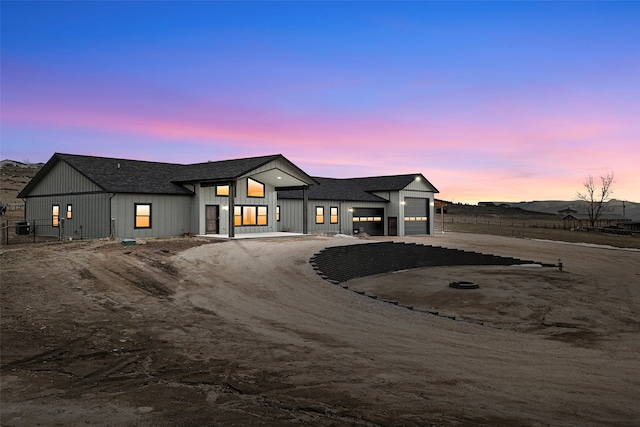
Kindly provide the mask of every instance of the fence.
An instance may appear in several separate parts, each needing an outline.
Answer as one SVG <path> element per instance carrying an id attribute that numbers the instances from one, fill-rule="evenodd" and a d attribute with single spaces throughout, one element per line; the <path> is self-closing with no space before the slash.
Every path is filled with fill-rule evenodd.
<path id="1" fill-rule="evenodd" d="M 54 227 L 50 217 L 49 219 L 27 220 L 5 220 L 1 226 L 1 240 L 0 244 L 4 245 L 24 243 L 53 241 L 57 240 L 61 240 L 64 233 L 64 225 L 62 221 L 58 227 Z"/>

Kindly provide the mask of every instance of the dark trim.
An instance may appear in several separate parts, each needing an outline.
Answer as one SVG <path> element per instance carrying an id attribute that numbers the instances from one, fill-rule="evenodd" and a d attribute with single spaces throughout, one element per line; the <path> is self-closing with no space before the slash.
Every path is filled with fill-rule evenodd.
<path id="1" fill-rule="evenodd" d="M 276 205 L 276 222 L 280 222 L 281 220 L 281 213 L 282 213 L 281 209 L 281 205 Z"/>
<path id="2" fill-rule="evenodd" d="M 234 225 L 237 227 L 265 227 L 269 225 L 269 210 L 268 205 L 251 205 L 246 204 L 242 205 L 234 205 Z M 244 218 L 244 208 L 256 208 L 256 224 L 243 224 Z M 263 215 L 258 215 L 258 208 L 266 208 L 266 223 L 264 224 L 258 224 L 258 217 Z M 240 209 L 240 213 L 241 223 L 240 225 L 235 225 L 235 211 L 236 207 Z"/>
<path id="3" fill-rule="evenodd" d="M 319 205 L 315 206 L 314 215 L 315 224 L 325 224 L 325 210 L 324 206 L 317 206 Z M 322 222 L 318 222 L 318 208 L 321 208 L 322 210 Z"/>
<path id="4" fill-rule="evenodd" d="M 339 208 L 338 206 L 330 206 L 329 212 L 330 222 L 328 223 L 333 224 L 339 224 L 339 219 L 340 215 Z M 336 222 L 332 221 L 332 209 L 335 209 L 336 211 Z"/>
<path id="5" fill-rule="evenodd" d="M 266 185 L 260 181 L 250 177 L 247 177 L 246 193 L 246 197 L 249 198 L 258 198 L 262 199 L 266 198 Z M 263 195 L 261 196 L 253 196 L 249 195 L 249 180 L 251 180 L 261 185 L 262 185 L 263 191 Z"/>
<path id="6" fill-rule="evenodd" d="M 61 221 L 60 214 L 60 204 L 52 204 L 51 211 L 51 223 L 52 227 L 56 227 L 56 228 L 60 226 L 60 219 Z M 56 207 L 58 208 L 58 214 L 56 215 L 53 214 L 53 210 L 55 206 Z M 54 218 L 57 217 L 57 225 L 54 224 Z"/>
<path id="7" fill-rule="evenodd" d="M 65 220 L 72 220 L 73 218 L 73 204 L 71 203 L 67 203 L 65 212 L 64 217 Z M 71 216 L 69 219 L 69 212 L 71 212 Z M 71 206 L 71 210 L 69 209 Z"/>
<path id="8" fill-rule="evenodd" d="M 90 192 L 73 192 L 61 193 L 49 194 L 39 195 L 25 196 L 25 199 L 33 198 L 54 197 L 78 196 L 81 195 L 104 194 L 109 194 L 109 192 L 103 191 L 92 191 Z"/>
<path id="9" fill-rule="evenodd" d="M 153 214 L 152 207 L 152 203 L 150 202 L 143 202 L 135 203 L 134 201 L 134 229 L 152 229 L 152 218 Z M 137 226 L 136 224 L 138 215 L 137 212 L 137 207 L 139 206 L 149 206 L 149 226 Z"/>

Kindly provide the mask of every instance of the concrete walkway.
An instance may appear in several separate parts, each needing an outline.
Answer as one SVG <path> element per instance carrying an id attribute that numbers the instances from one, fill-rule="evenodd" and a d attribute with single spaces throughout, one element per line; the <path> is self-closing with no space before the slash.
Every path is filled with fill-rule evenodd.
<path id="1" fill-rule="evenodd" d="M 265 232 L 263 233 L 236 233 L 232 239 L 248 239 L 267 238 L 290 237 L 294 237 L 309 236 L 309 234 L 296 233 L 292 232 Z M 230 239 L 229 234 L 207 234 L 205 235 L 197 235 L 196 237 L 210 238 L 221 239 Z"/>

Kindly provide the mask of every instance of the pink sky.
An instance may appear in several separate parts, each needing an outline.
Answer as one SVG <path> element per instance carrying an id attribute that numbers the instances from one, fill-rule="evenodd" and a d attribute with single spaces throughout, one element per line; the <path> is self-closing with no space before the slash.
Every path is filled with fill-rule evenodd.
<path id="1" fill-rule="evenodd" d="M 518 5 L 505 5 L 490 11 L 480 4 L 465 22 L 424 26 L 435 12 L 448 17 L 445 5 L 405 5 L 407 14 L 390 21 L 373 15 L 369 21 L 356 22 L 349 39 L 332 38 L 330 29 L 301 29 L 286 20 L 277 27 L 257 16 L 248 24 L 234 5 L 191 5 L 196 13 L 171 35 L 153 24 L 144 35 L 138 26 L 122 29 L 116 13 L 104 26 L 104 35 L 89 22 L 65 28 L 68 10 L 60 23 L 41 21 L 34 33 L 10 20 L 45 5 L 10 6 L 3 12 L 2 93 L 2 158 L 45 162 L 56 152 L 184 163 L 281 153 L 311 175 L 341 177 L 413 173 L 423 173 L 440 191 L 439 198 L 459 202 L 573 199 L 586 177 L 615 173 L 614 198 L 640 202 L 640 67 L 638 44 L 620 42 L 640 33 L 621 17 L 634 16 L 638 7 L 606 15 L 594 5 L 574 10 L 572 5 L 539 7 L 538 23 L 544 23 L 547 8 L 574 17 L 582 14 L 585 21 L 570 28 L 545 26 L 556 35 L 540 36 L 539 29 L 525 20 L 521 28 L 503 25 L 492 31 L 475 20 L 517 10 Z M 203 21 L 201 30 L 193 31 L 198 10 L 224 7 L 229 19 L 238 19 L 240 37 L 219 45 L 216 38 L 237 30 L 214 27 Z M 307 16 L 303 5 L 279 5 L 307 19 L 335 21 L 331 6 L 307 5 L 310 9 L 325 8 L 326 17 Z M 68 4 L 71 12 L 99 6 Z M 438 34 L 449 37 L 446 42 L 430 43 Z M 594 28 L 610 32 L 598 38 L 592 34 Z M 145 12 L 145 5 L 120 5 L 126 7 Z M 121 43 L 125 33 L 138 43 Z M 108 25 L 124 32 L 116 37 Z"/>

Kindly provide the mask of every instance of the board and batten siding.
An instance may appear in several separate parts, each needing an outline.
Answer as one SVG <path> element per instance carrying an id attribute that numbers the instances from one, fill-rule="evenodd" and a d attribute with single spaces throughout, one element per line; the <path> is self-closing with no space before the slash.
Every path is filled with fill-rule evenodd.
<path id="1" fill-rule="evenodd" d="M 193 232 L 191 225 L 191 200 L 192 196 L 145 194 L 115 194 L 111 201 L 111 213 L 115 232 L 114 237 L 121 238 L 146 238 L 179 236 L 185 233 Z M 135 204 L 144 204 L 151 203 L 151 228 L 135 228 Z"/>
<path id="2" fill-rule="evenodd" d="M 58 161 L 47 174 L 45 178 L 36 185 L 29 193 L 29 197 L 45 195 L 55 195 L 59 194 L 103 192 L 103 190 L 64 161 Z"/>
<path id="3" fill-rule="evenodd" d="M 63 238 L 71 237 L 75 239 L 84 238 L 104 238 L 110 236 L 110 214 L 109 193 L 95 193 L 93 194 L 66 194 L 51 196 L 29 197 L 25 209 L 25 219 L 37 228 L 36 233 L 51 235 L 59 235 L 60 231 L 64 230 Z M 60 228 L 52 226 L 52 211 L 53 205 L 59 205 L 59 218 L 64 221 L 64 226 Z M 67 204 L 72 206 L 72 219 L 66 219 Z"/>
<path id="4" fill-rule="evenodd" d="M 321 200 L 309 200 L 308 205 L 308 231 L 319 233 L 332 233 L 353 234 L 353 213 L 349 211 L 356 208 L 384 208 L 386 212 L 387 204 L 383 202 L 365 202 L 343 201 Z M 303 219 L 302 212 L 303 201 L 299 199 L 281 199 L 276 203 L 280 206 L 281 216 L 281 220 L 278 227 L 278 231 L 302 232 L 303 228 L 302 219 Z M 316 224 L 315 213 L 318 206 L 324 207 L 325 220 L 324 224 Z M 330 224 L 330 207 L 338 207 L 338 224 Z M 387 226 L 385 223 L 385 231 Z"/>
<path id="5" fill-rule="evenodd" d="M 276 195 L 275 188 L 271 185 L 265 182 L 265 197 L 261 198 L 251 197 L 247 197 L 247 178 L 242 178 L 237 181 L 236 186 L 236 196 L 234 200 L 234 206 L 267 206 L 267 226 L 235 226 L 234 230 L 236 234 L 249 233 L 272 232 L 277 231 L 276 218 Z M 205 234 L 206 223 L 206 217 L 205 213 L 206 205 L 219 205 L 219 222 L 218 226 L 220 234 L 229 234 L 229 198 L 226 196 L 216 196 L 216 186 L 202 186 L 198 185 L 196 188 L 196 195 L 198 202 L 198 207 L 199 217 L 197 234 L 201 235 Z M 225 185 L 224 182 L 219 185 Z"/>

